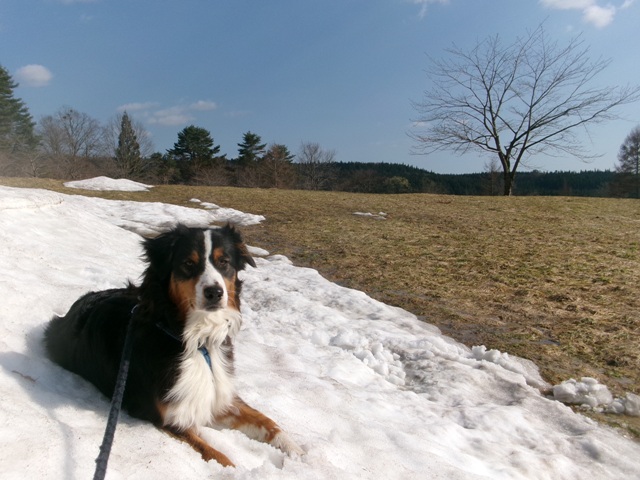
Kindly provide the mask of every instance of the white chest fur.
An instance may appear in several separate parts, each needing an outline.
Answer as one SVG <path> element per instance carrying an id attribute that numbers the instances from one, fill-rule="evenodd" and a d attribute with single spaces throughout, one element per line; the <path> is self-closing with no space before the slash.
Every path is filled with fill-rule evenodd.
<path id="1" fill-rule="evenodd" d="M 227 361 L 226 349 L 231 348 L 222 344 L 227 336 L 234 337 L 241 327 L 241 314 L 233 309 L 224 309 L 213 312 L 198 310 L 191 313 L 187 320 L 183 334 L 184 351 L 180 360 L 177 380 L 164 399 L 168 406 L 164 420 L 165 424 L 173 426 L 182 430 L 212 424 L 214 417 L 222 413 L 230 406 L 234 396 L 234 388 L 230 365 Z M 199 348 L 203 346 L 207 348 L 211 361 L 211 369 Z"/>

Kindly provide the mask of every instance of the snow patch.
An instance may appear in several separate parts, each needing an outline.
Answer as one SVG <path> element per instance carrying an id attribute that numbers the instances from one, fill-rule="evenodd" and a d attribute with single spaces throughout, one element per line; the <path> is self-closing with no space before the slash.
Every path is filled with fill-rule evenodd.
<path id="1" fill-rule="evenodd" d="M 354 215 L 366 217 L 378 220 L 386 220 L 387 214 L 384 212 L 375 213 L 365 212 L 354 212 Z"/>
<path id="2" fill-rule="evenodd" d="M 148 191 L 152 186 L 133 181 L 126 179 L 114 179 L 103 176 L 82 180 L 67 182 L 63 185 L 69 188 L 102 191 Z"/>

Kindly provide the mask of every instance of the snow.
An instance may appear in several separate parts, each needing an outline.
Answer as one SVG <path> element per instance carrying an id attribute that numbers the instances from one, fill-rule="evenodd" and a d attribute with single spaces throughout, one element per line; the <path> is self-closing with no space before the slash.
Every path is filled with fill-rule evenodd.
<path id="1" fill-rule="evenodd" d="M 614 398 L 606 386 L 599 383 L 596 379 L 589 377 L 584 377 L 579 381 L 571 379 L 553 387 L 553 395 L 556 400 L 568 403 L 581 405 L 583 408 L 619 414 L 624 413 L 631 416 L 640 416 L 640 396 L 628 392 L 624 398 Z"/>
<path id="2" fill-rule="evenodd" d="M 359 211 L 352 213 L 355 214 L 353 215 L 366 217 L 378 220 L 386 220 L 386 218 L 387 214 L 384 212 L 380 212 L 376 214 L 375 213 L 367 212 L 357 212 Z"/>
<path id="3" fill-rule="evenodd" d="M 63 185 L 69 188 L 74 188 L 87 190 L 110 191 L 148 191 L 152 186 L 133 181 L 126 179 L 112 179 L 108 177 L 101 176 L 94 178 L 67 182 Z"/>
<path id="4" fill-rule="evenodd" d="M 257 267 L 243 271 L 243 326 L 236 340 L 237 386 L 244 400 L 277 421 L 308 454 L 290 459 L 272 447 L 251 440 L 237 431 L 209 429 L 204 433 L 208 441 L 239 465 L 234 469 L 203 461 L 191 448 L 146 423 L 122 414 L 107 471 L 107 479 L 140 478 L 297 479 L 627 479 L 640 478 L 640 445 L 542 395 L 537 387 L 545 387 L 534 364 L 485 347 L 466 348 L 406 311 L 377 302 L 365 294 L 330 283 L 314 270 L 296 267 L 288 259 L 253 246 Z M 0 187 L 0 389 L 0 469 L 3 479 L 91 478 L 109 410 L 109 401 L 85 381 L 47 360 L 41 342 L 44 325 L 53 314 L 64 314 L 77 297 L 87 291 L 123 286 L 127 280 L 137 281 L 143 269 L 139 232 L 159 232 L 177 221 L 200 226 L 226 222 L 223 209 L 182 208 L 153 203 L 109 201 L 36 190 Z M 584 379 L 554 387 L 570 401 L 603 394 L 596 381 Z M 260 217 L 233 211 L 234 222 L 255 223 Z M 633 408 L 634 395 L 611 400 L 610 406 L 624 400 Z"/>

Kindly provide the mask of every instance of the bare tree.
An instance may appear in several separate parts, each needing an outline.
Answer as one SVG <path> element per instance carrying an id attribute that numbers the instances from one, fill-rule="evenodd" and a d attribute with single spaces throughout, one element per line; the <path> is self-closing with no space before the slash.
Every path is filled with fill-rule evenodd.
<path id="1" fill-rule="evenodd" d="M 51 159 L 59 164 L 65 177 L 74 179 L 78 177 L 84 166 L 91 158 L 104 154 L 103 130 L 98 121 L 86 114 L 77 111 L 69 107 L 63 107 L 52 116 L 44 116 L 39 123 L 38 130 L 43 150 Z"/>
<path id="2" fill-rule="evenodd" d="M 612 112 L 616 107 L 636 101 L 640 98 L 640 87 L 592 87 L 593 79 L 610 64 L 610 60 L 599 59 L 592 61 L 589 57 L 589 50 L 579 36 L 573 38 L 565 47 L 549 41 L 542 25 L 510 45 L 503 45 L 497 35 L 481 41 L 469 53 L 455 46 L 446 51 L 451 55 L 448 59 L 435 60 L 429 75 L 433 83 L 420 102 L 415 102 L 414 107 L 419 114 L 416 124 L 424 126 L 421 132 L 410 134 L 417 142 L 416 153 L 427 154 L 447 149 L 461 155 L 475 149 L 497 156 L 503 171 L 504 194 L 510 196 L 517 168 L 532 155 L 543 153 L 550 156 L 567 154 L 583 160 L 593 157 L 584 148 L 577 131 L 599 122 L 620 118 Z"/>
<path id="3" fill-rule="evenodd" d="M 0 151 L 0 165 L 4 164 L 4 168 L 0 167 L 4 174 L 9 176 L 30 177 L 36 178 L 45 176 L 48 172 L 47 166 L 45 160 L 44 155 L 36 149 L 21 152 L 8 156 L 3 156 Z"/>
<path id="4" fill-rule="evenodd" d="M 496 157 L 494 155 L 489 161 L 485 162 L 484 167 L 484 171 L 486 172 L 487 176 L 485 185 L 487 194 L 491 196 L 499 195 L 500 173 L 500 166 Z"/>
<path id="5" fill-rule="evenodd" d="M 296 158 L 299 167 L 298 169 L 302 188 L 310 190 L 322 190 L 328 188 L 331 182 L 335 177 L 335 171 L 334 166 L 336 154 L 334 150 L 324 150 L 318 143 L 308 142 L 303 142 Z"/>

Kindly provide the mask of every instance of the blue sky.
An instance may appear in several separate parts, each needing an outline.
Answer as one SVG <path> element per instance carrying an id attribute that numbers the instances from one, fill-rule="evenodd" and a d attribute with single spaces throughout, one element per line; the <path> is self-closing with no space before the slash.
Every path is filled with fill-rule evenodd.
<path id="1" fill-rule="evenodd" d="M 67 105 L 105 123 L 124 109 L 151 132 L 157 152 L 171 148 L 180 130 L 191 124 L 208 129 L 223 152 L 234 158 L 244 133 L 251 130 L 268 143 L 285 143 L 294 154 L 303 141 L 317 142 L 326 149 L 335 149 L 339 161 L 365 161 L 406 163 L 437 172 L 455 173 L 481 171 L 489 158 L 478 155 L 458 156 L 444 152 L 425 157 L 411 154 L 412 141 L 407 134 L 417 116 L 411 105 L 427 88 L 428 56 L 441 57 L 452 44 L 465 48 L 490 35 L 499 34 L 507 42 L 544 21 L 547 33 L 562 43 L 581 32 L 594 57 L 612 58 L 612 64 L 598 79 L 598 85 L 640 84 L 640 2 L 631 0 L 355 0 L 0 0 L 0 62 L 20 84 L 15 94 L 24 100 L 36 120 Z M 589 150 L 603 156 L 589 164 L 570 158 L 535 158 L 531 165 L 542 170 L 613 169 L 620 145 L 631 129 L 640 123 L 640 103 L 622 108 L 623 120 L 595 126 L 584 140 Z"/>

